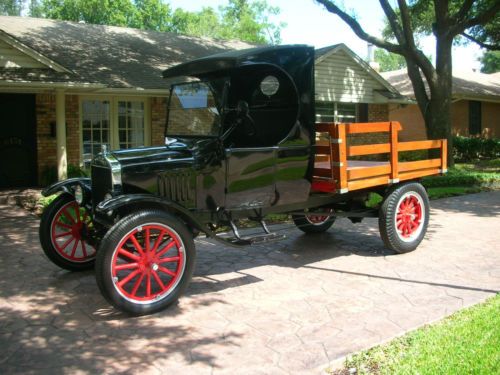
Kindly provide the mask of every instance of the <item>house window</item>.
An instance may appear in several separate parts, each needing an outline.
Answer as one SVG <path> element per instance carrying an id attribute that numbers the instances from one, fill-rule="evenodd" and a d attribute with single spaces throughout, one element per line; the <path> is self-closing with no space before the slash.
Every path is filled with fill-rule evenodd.
<path id="1" fill-rule="evenodd" d="M 149 110 L 147 98 L 129 97 L 96 97 L 81 97 L 81 128 L 82 160 L 84 167 L 89 164 L 93 156 L 101 151 L 102 145 L 106 145 L 111 149 L 124 149 L 150 145 L 150 127 L 148 110 Z"/>
<path id="2" fill-rule="evenodd" d="M 110 124 L 111 108 L 109 100 L 82 100 L 82 137 L 83 159 L 84 161 L 89 160 L 100 151 L 103 144 L 110 146 Z"/>
<path id="3" fill-rule="evenodd" d="M 144 102 L 140 101 L 118 101 L 118 128 L 119 148 L 122 149 L 144 146 L 145 134 L 145 129 Z"/>
<path id="4" fill-rule="evenodd" d="M 316 122 L 331 122 L 346 123 L 355 122 L 359 119 L 357 119 L 358 108 L 356 103 L 327 102 L 323 101 L 316 101 Z"/>

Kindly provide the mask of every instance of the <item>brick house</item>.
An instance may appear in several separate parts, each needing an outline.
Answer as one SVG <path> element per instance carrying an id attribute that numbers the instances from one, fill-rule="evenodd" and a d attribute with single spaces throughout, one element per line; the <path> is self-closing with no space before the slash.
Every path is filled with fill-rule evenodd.
<path id="1" fill-rule="evenodd" d="M 126 28 L 22 17 L 0 16 L 0 187 L 42 185 L 52 178 L 65 179 L 68 166 L 85 166 L 104 143 L 114 149 L 163 144 L 169 83 L 161 78 L 161 72 L 169 67 L 188 60 L 232 49 L 249 48 L 249 44 L 236 41 L 223 41 Z M 318 49 L 316 61 L 316 100 L 318 121 L 376 121 L 388 119 L 388 104 L 407 102 L 393 87 L 348 48 L 342 44 Z"/>
<path id="2" fill-rule="evenodd" d="M 451 117 L 452 133 L 456 135 L 469 136 L 480 136 L 490 138 L 500 138 L 500 73 L 486 74 L 470 72 L 471 73 L 454 73 L 452 81 L 452 94 Z M 391 104 L 389 108 L 389 120 L 399 121 L 405 125 L 401 133 L 402 137 L 414 139 L 426 139 L 425 124 L 421 113 L 417 105 Z M 415 96 L 410 80 L 405 70 L 381 73 L 383 77 L 391 83 L 402 94 L 413 100 Z"/>

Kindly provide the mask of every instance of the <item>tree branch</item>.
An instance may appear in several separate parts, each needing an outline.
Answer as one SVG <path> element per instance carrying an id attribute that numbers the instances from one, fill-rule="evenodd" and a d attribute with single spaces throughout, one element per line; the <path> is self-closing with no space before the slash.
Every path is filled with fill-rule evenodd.
<path id="1" fill-rule="evenodd" d="M 465 17 L 470 10 L 474 2 L 474 0 L 465 0 L 461 7 L 454 17 L 454 24 L 460 23 L 463 22 Z"/>
<path id="2" fill-rule="evenodd" d="M 458 29 L 455 35 L 457 35 L 468 29 L 472 27 L 480 24 L 484 24 L 491 20 L 500 10 L 500 2 L 496 2 L 495 4 L 485 11 L 477 16 L 464 21 L 464 22 L 459 23 L 455 29 L 459 28 Z"/>
<path id="3" fill-rule="evenodd" d="M 322 5 L 331 13 L 335 14 L 341 18 L 344 22 L 348 24 L 355 34 L 361 39 L 373 44 L 378 47 L 383 48 L 393 53 L 404 54 L 400 46 L 396 44 L 391 43 L 380 38 L 375 37 L 366 33 L 355 19 L 343 11 L 337 6 L 328 0 L 316 0 L 316 2 Z"/>
<path id="4" fill-rule="evenodd" d="M 464 32 L 463 32 L 459 35 L 461 35 L 468 39 L 477 44 L 481 47 L 487 49 L 487 50 L 498 51 L 500 50 L 500 45 L 498 44 L 489 44 L 481 41 L 471 35 Z"/>
<path id="5" fill-rule="evenodd" d="M 427 58 L 417 47 L 414 38 L 413 33 L 413 29 L 411 23 L 411 18 L 408 7 L 405 0 L 398 0 L 402 23 L 405 40 L 405 44 L 403 45 L 403 49 L 407 50 L 409 54 L 411 54 L 415 62 L 422 71 L 430 87 L 434 80 L 434 68 L 431 63 Z"/>
<path id="6" fill-rule="evenodd" d="M 389 3 L 388 0 L 379 0 L 381 6 L 385 13 L 392 30 L 396 38 L 401 45 L 404 41 L 403 36 L 403 32 L 401 28 L 401 27 L 397 21 L 397 16 L 395 12 Z"/>

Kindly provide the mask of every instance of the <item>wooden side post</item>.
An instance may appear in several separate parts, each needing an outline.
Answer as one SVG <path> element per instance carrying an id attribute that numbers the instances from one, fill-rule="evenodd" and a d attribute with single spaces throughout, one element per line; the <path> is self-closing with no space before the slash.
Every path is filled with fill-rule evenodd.
<path id="1" fill-rule="evenodd" d="M 332 180 L 336 180 L 336 185 L 339 186 L 340 180 L 339 168 L 335 166 L 339 159 L 339 151 L 338 146 L 339 148 L 337 129 L 336 124 L 332 124 L 329 130 L 330 154 L 330 163 L 332 175 Z"/>
<path id="2" fill-rule="evenodd" d="M 391 166 L 390 183 L 399 183 L 398 160 L 398 131 L 400 127 L 398 122 L 390 122 L 390 164 Z"/>
<path id="3" fill-rule="evenodd" d="M 338 147 L 339 184 L 340 189 L 339 192 L 344 193 L 348 192 L 347 166 L 347 147 L 346 143 L 347 139 L 346 134 L 346 124 L 340 122 L 337 126 L 337 135 L 339 140 Z"/>
<path id="4" fill-rule="evenodd" d="M 446 173 L 447 171 L 447 141 L 448 140 L 444 139 L 440 141 L 442 142 L 441 146 L 441 173 Z"/>

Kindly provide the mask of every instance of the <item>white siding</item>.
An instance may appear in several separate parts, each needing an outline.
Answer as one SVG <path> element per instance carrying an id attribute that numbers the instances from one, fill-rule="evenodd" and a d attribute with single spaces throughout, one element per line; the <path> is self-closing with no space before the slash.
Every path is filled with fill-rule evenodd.
<path id="1" fill-rule="evenodd" d="M 5 68 L 47 68 L 43 64 L 1 40 L 0 41 L 0 67 Z"/>
<path id="2" fill-rule="evenodd" d="M 385 88 L 367 72 L 354 60 L 343 51 L 339 51 L 327 57 L 315 65 L 315 84 L 316 100 L 325 101 L 362 103 L 370 103 L 375 101 L 373 90 Z"/>

